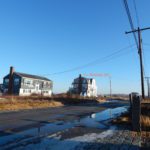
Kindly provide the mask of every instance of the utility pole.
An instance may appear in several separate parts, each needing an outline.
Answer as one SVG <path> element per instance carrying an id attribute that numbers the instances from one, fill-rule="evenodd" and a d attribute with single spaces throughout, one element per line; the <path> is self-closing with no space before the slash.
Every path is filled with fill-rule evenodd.
<path id="1" fill-rule="evenodd" d="M 148 98 L 150 98 L 150 82 L 149 81 L 150 77 L 145 77 L 145 78 L 147 81 L 148 93 Z"/>
<path id="2" fill-rule="evenodd" d="M 141 79 L 141 86 L 142 98 L 144 99 L 145 98 L 144 83 L 144 75 L 143 66 L 144 68 L 143 64 L 142 49 L 142 44 L 141 31 L 147 30 L 150 29 L 150 27 L 146 28 L 142 28 L 141 30 L 138 26 L 138 29 L 127 32 L 125 32 L 126 34 L 138 32 L 138 52 L 140 60 L 140 65 Z"/>

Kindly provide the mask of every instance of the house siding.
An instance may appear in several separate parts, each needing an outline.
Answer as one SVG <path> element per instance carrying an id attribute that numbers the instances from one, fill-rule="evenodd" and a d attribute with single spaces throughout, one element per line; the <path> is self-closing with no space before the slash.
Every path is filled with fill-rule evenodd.
<path id="1" fill-rule="evenodd" d="M 29 95 L 35 93 L 35 94 L 50 95 L 52 94 L 52 81 L 47 81 L 35 79 L 29 78 L 25 78 L 23 77 L 21 81 L 21 85 L 19 95 Z"/>
<path id="2" fill-rule="evenodd" d="M 73 94 L 78 94 L 84 96 L 92 97 L 96 97 L 97 95 L 97 88 L 95 79 L 90 79 L 79 76 L 79 78 L 74 79 L 73 84 L 72 82 L 72 86 L 69 90 L 70 93 Z"/>
<path id="3" fill-rule="evenodd" d="M 52 92 L 52 89 L 53 85 L 52 81 L 30 78 L 20 76 L 15 73 L 13 75 L 13 83 L 12 81 L 13 93 L 15 95 L 26 96 L 30 95 L 34 93 L 35 94 L 39 94 L 44 95 L 51 96 Z M 4 93 L 5 95 L 8 91 L 9 81 L 9 75 L 8 75 L 6 76 L 5 76 L 3 80 L 4 89 Z"/>
<path id="4" fill-rule="evenodd" d="M 13 94 L 15 95 L 19 95 L 19 91 L 20 87 L 21 77 L 17 76 L 19 75 L 14 74 L 13 77 L 12 88 L 13 86 Z M 8 92 L 9 82 L 9 75 L 8 75 L 4 77 L 3 82 L 4 89 L 4 93 L 7 93 Z M 6 81 L 7 79 L 7 83 Z"/>

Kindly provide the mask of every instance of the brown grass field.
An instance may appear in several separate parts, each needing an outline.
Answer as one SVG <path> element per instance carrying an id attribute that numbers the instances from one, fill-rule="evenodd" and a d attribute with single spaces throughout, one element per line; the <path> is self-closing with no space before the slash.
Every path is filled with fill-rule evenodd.
<path id="1" fill-rule="evenodd" d="M 141 107 L 141 125 L 143 130 L 150 131 L 150 104 L 148 100 L 148 102 L 144 101 L 146 102 L 142 102 Z"/>
<path id="2" fill-rule="evenodd" d="M 50 107 L 57 107 L 62 106 L 64 105 L 60 102 L 59 102 L 52 100 L 51 101 L 45 100 L 41 101 L 43 100 L 35 100 L 37 101 L 31 100 L 18 100 L 12 99 L 8 99 L 6 100 L 0 100 L 0 111 L 11 111 L 16 110 L 31 109 L 45 108 Z"/>
<path id="3" fill-rule="evenodd" d="M 101 98 L 95 99 L 97 98 L 87 98 L 79 96 L 74 96 L 60 95 L 56 95 L 52 97 L 40 96 L 35 95 L 33 96 L 1 96 L 0 99 L 0 111 L 9 111 L 16 110 L 31 109 L 42 108 L 53 107 L 57 107 L 66 105 L 83 104 L 92 103 L 90 104 L 98 103 L 105 100 L 106 99 Z"/>

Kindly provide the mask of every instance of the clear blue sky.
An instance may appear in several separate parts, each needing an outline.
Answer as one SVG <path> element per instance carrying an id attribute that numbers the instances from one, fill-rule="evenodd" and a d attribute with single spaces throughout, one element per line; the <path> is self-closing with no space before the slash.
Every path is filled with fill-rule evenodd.
<path id="1" fill-rule="evenodd" d="M 123 6 L 122 0 L 44 0 L 0 0 L 0 56 L 1 54 L 0 63 L 0 73 L 1 83 L 3 78 L 9 71 L 9 67 L 14 66 L 17 71 L 33 74 L 43 75 L 44 74 L 49 74 L 70 69 L 71 68 L 77 67 L 106 56 L 120 49 L 135 43 L 132 35 L 125 35 L 124 32 L 131 29 Z M 97 64 L 84 69 L 58 75 L 48 76 L 54 83 L 54 92 L 62 92 L 68 89 L 72 81 L 79 73 L 83 74 L 96 73 L 109 73 L 112 77 L 112 81 L 113 93 L 128 93 L 132 91 L 136 91 L 140 92 L 140 77 L 139 62 L 136 48 L 132 48 L 119 57 L 107 62 Z M 150 19 L 149 15 L 150 0 L 136 0 L 136 1 L 141 27 L 145 27 L 150 26 Z M 96 77 L 99 93 L 109 93 L 109 85 L 108 78 L 104 77 Z M 146 67 L 145 70 L 147 76 L 150 71 L 149 67 L 150 59 L 149 61 L 150 53 L 150 46 L 144 46 Z M 142 33 L 144 43 L 150 43 L 150 31 L 146 31 Z M 128 0 L 132 15 L 134 19 L 134 25 L 137 26 L 133 4 L 133 0 Z"/>

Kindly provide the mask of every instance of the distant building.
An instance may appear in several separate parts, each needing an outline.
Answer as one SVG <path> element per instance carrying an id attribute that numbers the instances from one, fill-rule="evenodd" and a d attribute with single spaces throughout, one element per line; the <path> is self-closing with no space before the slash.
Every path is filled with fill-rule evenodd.
<path id="1" fill-rule="evenodd" d="M 74 80 L 72 84 L 72 86 L 69 90 L 70 93 L 75 94 L 81 95 L 84 96 L 93 97 L 97 97 L 97 88 L 95 79 L 91 78 L 88 78 L 82 77 L 80 74 L 79 77 L 75 79 Z"/>
<path id="2" fill-rule="evenodd" d="M 52 94 L 52 85 L 53 85 L 52 81 L 47 78 L 35 75 L 26 74 L 26 73 L 15 72 L 13 67 L 10 68 L 10 73 L 4 77 L 3 82 L 3 90 L 4 94 L 10 94 L 23 96 L 27 96 L 33 94 L 39 94 L 49 96 L 53 95 Z"/>

